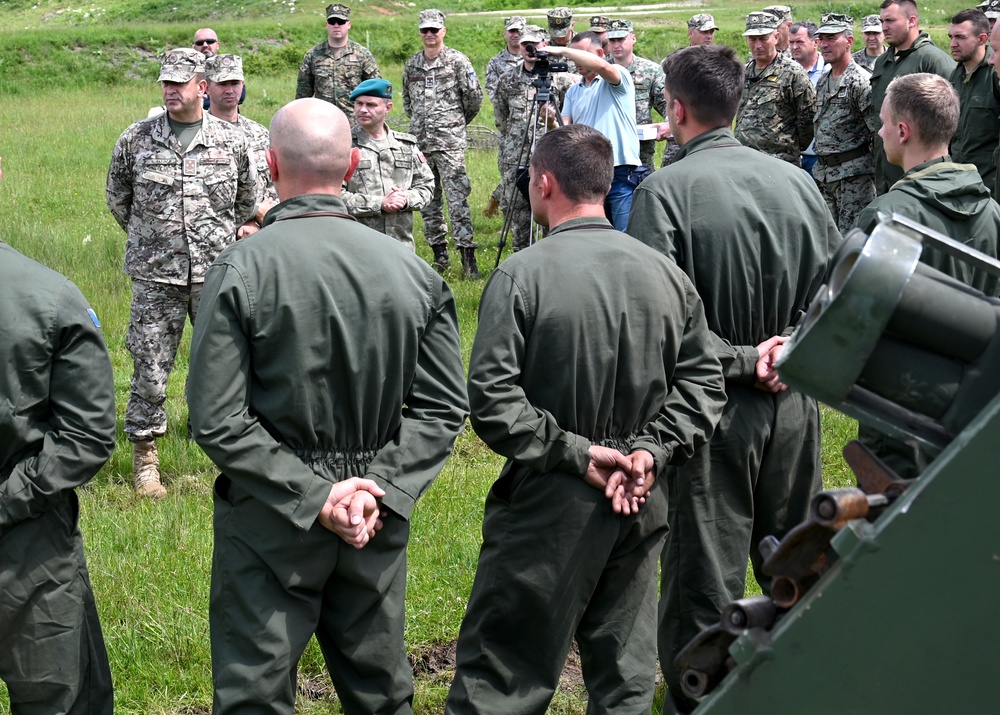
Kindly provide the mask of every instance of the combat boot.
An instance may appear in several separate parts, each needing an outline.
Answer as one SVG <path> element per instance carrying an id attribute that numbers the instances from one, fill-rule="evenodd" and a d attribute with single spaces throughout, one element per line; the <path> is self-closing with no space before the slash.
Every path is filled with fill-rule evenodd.
<path id="1" fill-rule="evenodd" d="M 496 197 L 491 197 L 487 207 L 483 212 L 483 216 L 487 218 L 492 218 L 498 215 L 499 207 L 499 203 Z"/>
<path id="2" fill-rule="evenodd" d="M 463 273 L 466 277 L 474 279 L 480 279 L 481 275 L 479 271 L 474 247 L 463 247 L 460 249 L 462 257 Z"/>
<path id="3" fill-rule="evenodd" d="M 166 489 L 161 485 L 156 441 L 151 439 L 134 442 L 133 474 L 133 486 L 137 495 L 154 499 L 163 499 L 166 495 Z"/>
<path id="4" fill-rule="evenodd" d="M 432 245 L 434 256 L 434 266 L 438 273 L 443 275 L 446 270 L 450 267 L 450 262 L 448 254 L 448 249 L 446 243 Z"/>

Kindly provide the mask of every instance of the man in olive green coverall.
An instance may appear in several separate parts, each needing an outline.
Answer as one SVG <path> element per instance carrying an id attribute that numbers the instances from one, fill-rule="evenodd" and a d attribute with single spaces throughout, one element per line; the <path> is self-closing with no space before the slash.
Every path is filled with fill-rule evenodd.
<path id="1" fill-rule="evenodd" d="M 422 260 L 397 241 L 352 221 L 339 194 L 359 161 L 345 114 L 327 102 L 307 97 L 285 106 L 272 119 L 267 159 L 281 202 L 266 213 L 263 230 L 223 251 L 208 272 L 192 346 L 189 397 L 195 438 L 222 472 L 215 486 L 215 525 L 210 620 L 216 715 L 240 712 L 293 714 L 297 662 L 315 632 L 345 713 L 410 713 L 414 686 L 403 643 L 406 552 L 411 510 L 446 461 L 468 413 L 455 304 L 447 284 Z"/>
<path id="2" fill-rule="evenodd" d="M 974 165 L 954 163 L 949 155 L 949 143 L 958 124 L 960 109 L 959 97 L 949 82 L 934 74 L 918 73 L 897 78 L 889 85 L 881 113 L 881 132 L 887 160 L 904 172 L 888 193 L 876 198 L 859 216 L 858 227 L 868 234 L 877 226 L 879 212 L 900 214 L 992 257 L 997 258 L 1000 235 L 1000 206 L 991 196 Z M 861 423 L 858 437 L 902 478 L 916 478 L 929 464 L 933 457 L 914 443 L 906 443 Z M 921 253 L 921 261 L 991 296 L 1000 296 L 1000 281 L 986 271 L 978 270 L 933 247 L 927 247 Z"/>
<path id="3" fill-rule="evenodd" d="M 529 196 L 534 219 L 551 230 L 545 240 L 509 258 L 491 276 L 482 297 L 468 383 L 474 429 L 489 446 L 508 460 L 486 500 L 482 545 L 474 585 L 458 640 L 456 674 L 446 705 L 446 713 L 545 713 L 575 636 L 590 697 L 588 712 L 649 715 L 655 687 L 656 568 L 667 526 L 667 492 L 657 475 L 669 464 L 681 464 L 710 436 L 725 401 L 721 368 L 712 351 L 702 305 L 690 281 L 670 261 L 613 228 L 604 215 L 603 201 L 613 178 L 611 142 L 593 128 L 576 124 L 553 130 L 538 142 L 529 169 Z M 627 280 L 609 278 L 608 265 Z"/>
<path id="4" fill-rule="evenodd" d="M 720 45 L 685 48 L 665 60 L 668 120 L 681 148 L 673 163 L 651 176 L 637 188 L 627 232 L 673 259 L 688 274 L 703 300 L 712 337 L 710 350 L 720 358 L 726 380 L 727 405 L 713 439 L 684 466 L 666 472 L 672 513 L 662 566 L 659 644 L 661 666 L 670 689 L 665 709 L 688 710 L 694 705 L 681 694 L 675 656 L 701 629 L 717 623 L 723 606 L 744 595 L 748 554 L 765 589 L 758 544 L 765 535 L 782 536 L 807 516 L 810 498 L 821 487 L 819 413 L 816 401 L 770 380 L 761 383 L 757 370 L 769 362 L 822 282 L 829 258 L 841 238 L 823 199 L 809 175 L 787 163 L 740 145 L 729 129 L 743 86 L 743 70 L 733 50 Z"/>
<path id="5" fill-rule="evenodd" d="M 114 447 L 115 416 L 114 385 L 111 364 L 96 316 L 78 289 L 68 279 L 27 258 L 0 241 L 0 390 L 0 680 L 6 682 L 12 714 L 110 715 L 113 710 L 113 690 L 107 654 L 87 570 L 78 520 L 78 503 L 74 489 L 90 480 L 110 457 Z"/>

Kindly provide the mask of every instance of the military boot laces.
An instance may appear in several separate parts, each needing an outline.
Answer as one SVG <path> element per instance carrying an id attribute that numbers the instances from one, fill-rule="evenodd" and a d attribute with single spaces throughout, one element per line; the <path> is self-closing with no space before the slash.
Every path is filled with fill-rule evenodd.
<path id="1" fill-rule="evenodd" d="M 434 266 L 438 273 L 443 275 L 450 265 L 448 254 L 447 244 L 437 244 L 432 247 L 434 254 Z"/>
<path id="2" fill-rule="evenodd" d="M 134 443 L 133 477 L 133 486 L 137 495 L 158 500 L 166 497 L 166 489 L 161 485 L 157 449 L 155 440 L 143 440 Z"/>
<path id="3" fill-rule="evenodd" d="M 481 275 L 479 271 L 474 247 L 463 248 L 461 250 L 462 257 L 463 273 L 466 277 L 474 279 L 480 279 Z"/>

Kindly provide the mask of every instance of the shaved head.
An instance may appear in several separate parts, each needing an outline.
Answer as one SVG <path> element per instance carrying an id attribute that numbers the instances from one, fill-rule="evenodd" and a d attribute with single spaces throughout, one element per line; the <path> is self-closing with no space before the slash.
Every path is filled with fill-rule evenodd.
<path id="1" fill-rule="evenodd" d="M 277 157 L 282 174 L 289 178 L 306 183 L 333 185 L 339 187 L 350 169 L 352 144 L 350 126 L 348 120 L 342 111 L 329 102 L 313 98 L 297 99 L 283 107 L 274 115 L 270 125 L 270 149 Z"/>

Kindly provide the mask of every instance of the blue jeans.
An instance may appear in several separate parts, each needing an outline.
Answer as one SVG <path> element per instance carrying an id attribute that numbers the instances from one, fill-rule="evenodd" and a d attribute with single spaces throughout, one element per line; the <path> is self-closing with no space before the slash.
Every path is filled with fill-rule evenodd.
<path id="1" fill-rule="evenodd" d="M 627 225 L 635 187 L 628 179 L 635 167 L 630 165 L 615 166 L 613 178 L 610 189 L 605 201 L 605 213 L 617 231 L 624 231 Z"/>

